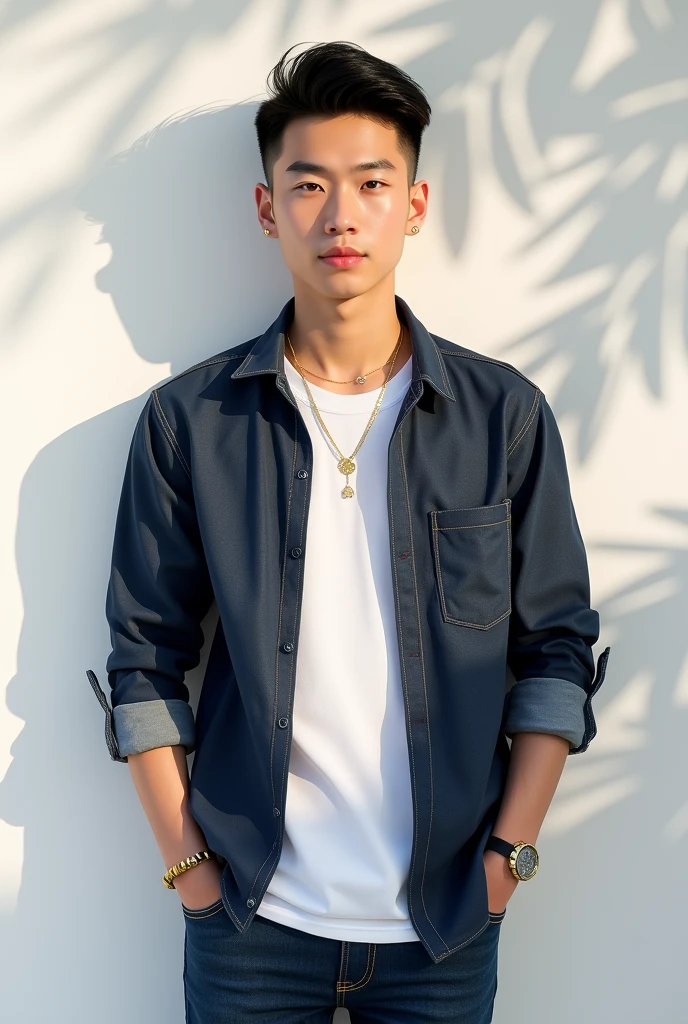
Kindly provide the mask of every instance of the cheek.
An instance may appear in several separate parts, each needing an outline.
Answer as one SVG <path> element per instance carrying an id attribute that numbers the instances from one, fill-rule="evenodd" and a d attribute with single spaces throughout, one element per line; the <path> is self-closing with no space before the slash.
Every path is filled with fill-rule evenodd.
<path id="1" fill-rule="evenodd" d="M 406 220 L 408 216 L 408 210 L 406 206 L 399 203 L 398 199 L 390 197 L 389 199 L 380 198 L 369 211 L 368 220 L 370 226 L 376 233 L 380 241 L 398 239 L 399 235 L 403 234 Z"/>
<path id="2" fill-rule="evenodd" d="M 285 203 L 277 213 L 285 229 L 294 236 L 305 236 L 313 227 L 319 218 L 321 205 L 315 198 L 310 196 L 306 198 L 298 198 Z"/>

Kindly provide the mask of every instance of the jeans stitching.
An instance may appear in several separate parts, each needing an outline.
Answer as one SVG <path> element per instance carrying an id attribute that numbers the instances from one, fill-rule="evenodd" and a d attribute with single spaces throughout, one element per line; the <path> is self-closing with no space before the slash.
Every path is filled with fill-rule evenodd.
<path id="1" fill-rule="evenodd" d="M 189 1001 L 188 997 L 187 970 L 187 936 L 185 930 L 183 945 L 183 970 L 182 975 L 184 999 L 185 1011 L 185 1019 L 189 1021 Z"/>
<path id="2" fill-rule="evenodd" d="M 358 990 L 364 987 L 369 982 L 373 975 L 376 952 L 376 944 L 368 944 L 366 969 L 363 976 L 360 981 L 355 983 L 351 982 L 341 982 L 342 989 L 350 992 Z"/>
<path id="3" fill-rule="evenodd" d="M 348 941 L 342 941 L 342 947 L 340 961 L 339 977 L 336 983 L 336 1006 L 344 1006 L 344 994 L 347 984 L 346 977 L 348 969 L 348 965 L 349 945 Z"/>
<path id="4" fill-rule="evenodd" d="M 192 910 L 192 908 L 186 908 L 182 903 L 182 911 L 187 918 L 194 919 L 203 919 L 214 916 L 221 911 L 225 907 L 221 898 L 219 900 L 205 908 L 200 909 L 204 912 L 199 913 Z"/>
<path id="5" fill-rule="evenodd" d="M 403 432 L 403 426 L 400 430 L 400 447 L 401 465 L 408 519 L 409 543 L 411 554 L 411 566 L 416 610 L 422 686 L 424 701 L 429 760 L 430 812 L 423 869 L 420 885 L 421 902 L 428 922 L 442 944 L 446 947 L 446 943 L 435 927 L 429 916 L 424 900 L 424 886 L 434 814 L 434 787 L 431 740 L 422 640 L 422 635 L 413 539 L 413 529 L 407 478 L 404 459 L 402 438 Z"/>

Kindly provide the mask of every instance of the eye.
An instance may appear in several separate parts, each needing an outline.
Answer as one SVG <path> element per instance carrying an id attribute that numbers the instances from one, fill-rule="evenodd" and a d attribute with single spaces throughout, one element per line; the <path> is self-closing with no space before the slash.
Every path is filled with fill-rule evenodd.
<path id="1" fill-rule="evenodd" d="M 304 182 L 296 186 L 296 190 L 314 191 L 318 189 L 322 189 L 322 186 L 314 182 Z"/>
<path id="2" fill-rule="evenodd" d="M 384 186 L 383 182 L 379 180 L 372 180 L 365 182 L 363 187 L 371 191 L 380 189 L 376 187 L 370 188 L 368 186 L 379 186 L 380 188 Z"/>

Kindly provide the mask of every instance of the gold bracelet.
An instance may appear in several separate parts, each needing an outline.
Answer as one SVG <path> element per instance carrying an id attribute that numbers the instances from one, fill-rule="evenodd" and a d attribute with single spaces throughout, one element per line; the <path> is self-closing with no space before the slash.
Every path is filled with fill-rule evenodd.
<path id="1" fill-rule="evenodd" d="M 191 855 L 185 859 L 169 868 L 162 877 L 163 884 L 169 889 L 174 889 L 173 879 L 189 869 L 199 865 L 205 861 L 216 858 L 214 852 L 206 849 Z"/>

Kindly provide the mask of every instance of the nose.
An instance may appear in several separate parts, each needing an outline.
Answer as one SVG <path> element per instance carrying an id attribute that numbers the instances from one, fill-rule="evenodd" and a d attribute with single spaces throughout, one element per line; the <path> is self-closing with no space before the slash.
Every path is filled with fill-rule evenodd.
<path id="1" fill-rule="evenodd" d="M 355 234 L 358 230 L 355 199 L 348 188 L 335 188 L 330 194 L 324 211 L 325 219 L 324 231 L 329 235 Z"/>

